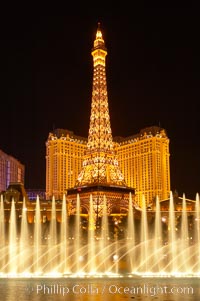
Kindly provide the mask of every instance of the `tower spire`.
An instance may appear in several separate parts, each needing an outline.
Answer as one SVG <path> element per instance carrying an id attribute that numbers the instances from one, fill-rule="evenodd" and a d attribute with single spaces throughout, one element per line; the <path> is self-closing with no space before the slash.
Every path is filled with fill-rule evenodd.
<path id="1" fill-rule="evenodd" d="M 84 156 L 82 169 L 78 177 L 76 185 L 77 186 L 96 184 L 102 184 L 126 186 L 123 176 L 119 168 L 118 163 L 114 149 L 110 120 L 108 101 L 106 77 L 106 72 L 105 68 L 107 51 L 100 26 L 99 22 L 93 48 L 91 53 L 93 57 L 93 79 L 92 98 L 90 122 L 86 155 Z"/>

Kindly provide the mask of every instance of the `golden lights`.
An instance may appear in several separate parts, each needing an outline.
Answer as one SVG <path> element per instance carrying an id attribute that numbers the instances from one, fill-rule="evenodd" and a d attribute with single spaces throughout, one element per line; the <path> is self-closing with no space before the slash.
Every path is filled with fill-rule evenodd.
<path id="1" fill-rule="evenodd" d="M 98 28 L 96 35 L 96 39 L 94 42 L 94 47 L 92 51 L 94 72 L 91 110 L 90 123 L 87 147 L 86 156 L 84 157 L 82 170 L 78 177 L 76 186 L 96 183 L 122 185 L 125 186 L 124 178 L 119 168 L 117 159 L 114 152 L 113 140 L 110 122 L 108 103 L 106 79 L 105 62 L 105 58 L 107 54 L 105 47 L 104 42 L 100 28 Z"/>

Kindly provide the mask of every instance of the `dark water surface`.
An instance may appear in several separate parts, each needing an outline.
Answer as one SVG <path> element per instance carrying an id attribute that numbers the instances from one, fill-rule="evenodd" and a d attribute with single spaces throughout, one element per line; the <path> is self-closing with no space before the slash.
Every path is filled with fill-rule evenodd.
<path id="1" fill-rule="evenodd" d="M 182 279 L 174 278 L 128 278 L 113 279 L 109 278 L 93 279 L 83 279 L 75 278 L 71 279 L 67 278 L 53 278 L 49 279 L 41 278 L 20 279 L 2 278 L 0 281 L 0 300 L 5 301 L 62 301 L 66 300 L 73 301 L 84 300 L 82 301 L 99 300 L 107 301 L 124 300 L 134 300 L 147 301 L 151 300 L 174 301 L 181 301 L 200 300 L 200 278 L 186 278 Z"/>

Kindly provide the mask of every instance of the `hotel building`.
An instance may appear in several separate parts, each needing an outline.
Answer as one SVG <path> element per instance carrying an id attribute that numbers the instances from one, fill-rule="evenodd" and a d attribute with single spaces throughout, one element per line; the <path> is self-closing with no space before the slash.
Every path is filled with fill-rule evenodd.
<path id="1" fill-rule="evenodd" d="M 135 187 L 135 200 L 140 206 L 144 197 L 147 205 L 151 205 L 157 195 L 161 201 L 168 198 L 170 193 L 170 169 L 169 138 L 168 138 L 165 130 L 159 127 L 153 126 L 141 130 L 140 133 L 126 138 L 115 138 L 119 164 L 128 186 Z"/>
<path id="2" fill-rule="evenodd" d="M 18 160 L 11 156 L 5 153 L 1 150 L 0 151 L 0 191 L 4 191 L 7 189 L 11 182 L 24 183 L 24 179 L 25 169 L 24 165 L 18 161 Z"/>
<path id="3" fill-rule="evenodd" d="M 169 198 L 170 188 L 170 166 L 169 139 L 164 128 L 153 126 L 141 130 L 138 134 L 126 138 L 120 137 L 115 137 L 114 139 L 119 165 L 128 186 L 135 188 L 135 200 L 140 206 L 144 195 L 147 206 L 150 205 L 157 195 L 161 201 Z M 66 130 L 57 129 L 52 133 L 50 133 L 46 145 L 47 149 L 46 164 L 47 162 L 46 175 L 46 195 L 47 199 L 51 199 L 53 195 L 58 199 L 65 193 L 67 189 L 74 187 L 79 173 L 82 166 L 83 156 L 86 149 L 87 139 L 73 134 L 73 132 Z M 59 174 L 60 184 L 57 176 Z"/>
<path id="4" fill-rule="evenodd" d="M 82 166 L 82 162 L 85 149 L 86 149 L 87 139 L 76 135 L 71 131 L 64 129 L 55 129 L 53 132 L 49 133 L 48 139 L 46 143 L 46 200 L 52 199 L 53 195 L 57 199 L 62 199 L 65 192 L 66 194 L 67 189 L 74 186 Z"/>

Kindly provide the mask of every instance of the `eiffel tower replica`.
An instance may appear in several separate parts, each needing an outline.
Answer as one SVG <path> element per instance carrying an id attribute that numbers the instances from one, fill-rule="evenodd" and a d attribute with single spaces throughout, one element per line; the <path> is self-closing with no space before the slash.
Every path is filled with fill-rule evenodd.
<path id="1" fill-rule="evenodd" d="M 106 77 L 106 59 L 107 51 L 100 27 L 100 23 L 98 23 L 98 28 L 96 34 L 96 38 L 94 41 L 94 46 L 91 53 L 93 57 L 93 84 L 90 122 L 87 149 L 83 159 L 82 168 L 77 180 L 74 188 L 68 189 L 67 194 L 67 199 L 73 211 L 76 205 L 77 195 L 79 195 L 80 199 L 81 212 L 87 214 L 89 210 L 91 196 L 92 196 L 93 208 L 97 220 L 99 216 L 101 216 L 106 198 L 107 213 L 108 215 L 127 214 L 129 197 L 130 193 L 134 196 L 135 190 L 127 186 L 119 166 L 113 141 L 110 121 Z"/>

